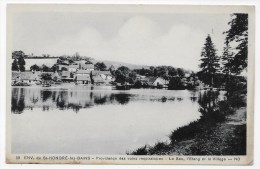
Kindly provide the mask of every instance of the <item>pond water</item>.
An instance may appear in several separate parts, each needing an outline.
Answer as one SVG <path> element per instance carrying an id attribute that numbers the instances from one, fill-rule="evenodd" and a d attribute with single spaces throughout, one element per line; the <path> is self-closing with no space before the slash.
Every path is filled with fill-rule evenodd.
<path id="1" fill-rule="evenodd" d="M 12 138 L 11 149 L 12 153 L 39 153 L 62 154 L 124 154 L 147 144 L 152 145 L 159 141 L 167 141 L 169 133 L 177 128 L 200 118 L 198 99 L 199 95 L 199 91 L 177 90 L 149 89 L 133 89 L 126 91 L 112 90 L 112 87 L 94 87 L 82 86 L 60 87 L 49 88 L 35 87 L 12 87 L 12 113 L 11 120 Z"/>

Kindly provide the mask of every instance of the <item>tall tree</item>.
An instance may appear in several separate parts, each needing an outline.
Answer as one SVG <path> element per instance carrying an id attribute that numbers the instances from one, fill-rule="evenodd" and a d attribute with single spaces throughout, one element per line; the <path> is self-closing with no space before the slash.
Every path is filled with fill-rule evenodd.
<path id="1" fill-rule="evenodd" d="M 124 84 L 124 83 L 129 82 L 129 77 L 130 69 L 128 67 L 123 66 L 119 67 L 115 72 L 116 80 L 116 82 Z"/>
<path id="2" fill-rule="evenodd" d="M 25 72 L 25 63 L 24 56 L 19 56 L 18 59 L 19 70 L 23 72 L 24 70 Z"/>
<path id="3" fill-rule="evenodd" d="M 228 80 L 231 73 L 233 58 L 233 52 L 231 51 L 231 47 L 228 40 L 227 42 L 226 40 L 225 45 L 225 46 L 223 50 L 223 54 L 221 58 L 222 60 L 222 72 L 228 76 Z"/>
<path id="4" fill-rule="evenodd" d="M 14 59 L 14 60 L 12 64 L 12 71 L 19 71 L 19 69 L 17 59 Z"/>
<path id="5" fill-rule="evenodd" d="M 230 29 L 228 31 L 224 32 L 226 35 L 226 40 L 229 42 L 233 42 L 235 45 L 236 52 L 234 54 L 234 58 L 232 61 L 232 72 L 236 74 L 240 74 L 241 72 L 247 68 L 248 56 L 248 14 L 236 13 L 231 15 L 231 20 L 228 24 L 230 25 Z"/>
<path id="6" fill-rule="evenodd" d="M 13 51 L 12 53 L 12 57 L 13 59 L 17 59 L 17 66 L 18 66 L 20 71 L 25 71 L 25 59 L 24 61 L 25 53 L 22 51 Z"/>
<path id="7" fill-rule="evenodd" d="M 203 58 L 199 59 L 203 62 L 198 66 L 201 68 L 200 74 L 201 73 L 209 77 L 210 78 L 210 82 L 208 82 L 212 87 L 215 75 L 219 70 L 220 65 L 219 62 L 219 57 L 217 56 L 215 47 L 211 39 L 210 35 L 208 35 L 205 42 L 203 49 L 202 47 L 201 57 Z"/>

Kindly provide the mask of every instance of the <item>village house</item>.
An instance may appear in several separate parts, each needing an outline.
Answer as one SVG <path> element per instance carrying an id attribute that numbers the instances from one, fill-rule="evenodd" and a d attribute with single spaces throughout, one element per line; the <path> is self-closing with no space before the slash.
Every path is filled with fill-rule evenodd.
<path id="1" fill-rule="evenodd" d="M 92 76 L 93 84 L 98 85 L 102 85 L 106 84 L 106 81 L 99 75 L 94 75 L 96 76 Z"/>
<path id="2" fill-rule="evenodd" d="M 73 79 L 77 82 L 75 83 L 82 84 L 87 84 L 91 83 L 91 79 L 90 75 L 91 71 L 89 70 L 77 70 L 76 74 L 75 75 L 75 79 Z"/>
<path id="3" fill-rule="evenodd" d="M 105 84 L 103 83 L 107 84 L 113 80 L 113 79 L 112 75 L 110 71 L 95 71 L 97 70 L 90 72 L 92 73 L 92 77 L 94 84 Z"/>
<path id="4" fill-rule="evenodd" d="M 160 87 L 167 87 L 169 83 L 169 81 L 160 77 L 149 77 L 148 79 L 147 77 L 147 82 L 149 86 Z"/>
<path id="5" fill-rule="evenodd" d="M 12 84 L 14 84 L 18 82 L 24 83 L 29 85 L 33 85 L 40 81 L 40 79 L 38 75 L 34 72 L 29 71 L 21 72 L 13 71 L 12 74 Z"/>
<path id="6" fill-rule="evenodd" d="M 94 65 L 91 63 L 85 63 L 80 65 L 80 69 L 85 70 L 94 71 Z"/>
<path id="7" fill-rule="evenodd" d="M 64 82 L 70 82 L 74 80 L 73 76 L 70 75 L 72 75 L 71 72 L 67 71 L 62 71 L 61 76 L 61 80 Z"/>
<path id="8" fill-rule="evenodd" d="M 71 72 L 75 73 L 79 68 L 79 65 L 77 64 L 70 64 L 68 67 L 68 71 Z"/>
<path id="9" fill-rule="evenodd" d="M 12 71 L 12 85 L 20 81 L 20 75 L 19 77 L 20 73 L 19 71 Z"/>

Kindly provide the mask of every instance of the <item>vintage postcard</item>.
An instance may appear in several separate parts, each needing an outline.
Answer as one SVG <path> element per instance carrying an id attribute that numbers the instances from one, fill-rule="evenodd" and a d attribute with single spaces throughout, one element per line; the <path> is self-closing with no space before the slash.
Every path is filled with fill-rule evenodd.
<path id="1" fill-rule="evenodd" d="M 122 5 L 24 4 L 8 4 L 7 11 L 7 101 L 6 163 L 104 164 L 205 164 L 228 165 L 253 165 L 253 111 L 254 99 L 255 10 L 254 6 L 215 6 L 163 5 Z"/>

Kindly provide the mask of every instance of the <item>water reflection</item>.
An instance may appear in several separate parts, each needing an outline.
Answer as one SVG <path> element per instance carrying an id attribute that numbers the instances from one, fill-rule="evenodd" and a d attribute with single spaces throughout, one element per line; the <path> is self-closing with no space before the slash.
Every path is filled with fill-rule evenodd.
<path id="1" fill-rule="evenodd" d="M 206 112 L 211 112 L 215 110 L 217 101 L 218 101 L 220 93 L 211 91 L 185 91 L 189 94 L 185 98 L 183 94 L 177 95 L 174 93 L 172 94 L 166 91 L 150 91 L 146 93 L 146 89 L 141 92 L 141 90 L 135 90 L 131 92 L 124 91 L 102 90 L 96 90 L 95 91 L 93 87 L 89 88 L 83 90 L 78 88 L 66 89 L 55 89 L 33 88 L 12 88 L 12 96 L 11 107 L 12 113 L 17 114 L 23 113 L 24 109 L 28 109 L 32 110 L 35 108 L 40 108 L 44 111 L 57 108 L 61 110 L 71 109 L 77 113 L 80 109 L 84 109 L 91 108 L 94 106 L 114 104 L 125 105 L 132 101 L 142 101 L 163 102 L 161 103 L 178 101 L 179 103 L 185 99 L 189 99 L 193 103 L 199 103 L 200 107 L 200 111 L 202 114 Z"/>
<path id="2" fill-rule="evenodd" d="M 25 97 L 24 90 L 26 90 L 22 88 L 20 89 L 12 90 L 12 101 L 11 99 L 12 104 L 11 109 L 13 113 L 17 114 L 21 114 L 23 111 L 25 107 L 25 103 L 24 98 Z M 33 103 L 35 99 L 33 97 Z"/>
<path id="3" fill-rule="evenodd" d="M 133 90 L 133 92 L 125 91 L 103 90 L 96 90 L 92 87 L 86 88 L 76 88 L 78 87 L 67 89 L 57 89 L 35 88 L 21 88 L 12 88 L 12 112 L 18 114 L 23 113 L 24 109 L 28 109 L 32 110 L 35 108 L 40 108 L 44 111 L 57 108 L 61 110 L 71 109 L 77 113 L 81 109 L 92 108 L 93 106 L 113 104 L 125 105 L 132 101 L 144 101 L 167 102 L 171 101 L 172 102 L 176 100 L 181 101 L 184 99 L 182 95 L 176 97 L 168 94 L 167 92 L 163 91 L 162 94 L 157 94 L 162 91 L 152 91 L 146 90 L 149 92 L 139 92 L 142 90 Z"/>
<path id="4" fill-rule="evenodd" d="M 218 91 L 205 91 L 199 93 L 199 97 L 198 102 L 200 106 L 199 111 L 200 111 L 202 115 L 200 120 L 210 124 L 215 124 L 213 123 L 223 118 L 221 112 L 219 112 L 219 109 L 218 102 L 223 99 L 223 92 L 220 96 L 220 92 Z"/>
<path id="5" fill-rule="evenodd" d="M 135 149 L 146 144 L 152 145 L 157 141 L 167 141 L 169 133 L 179 127 L 188 124 L 193 121 L 197 120 L 202 116 L 198 109 L 207 109 L 208 105 L 206 100 L 208 95 L 195 91 L 180 90 L 176 91 L 172 90 L 171 91 L 156 89 L 137 89 L 126 91 L 117 91 L 109 89 L 84 87 L 77 86 L 69 88 L 49 88 L 17 87 L 12 89 L 12 153 L 18 153 L 79 154 L 125 154 L 126 151 Z M 23 113 L 21 116 L 14 113 Z"/>

